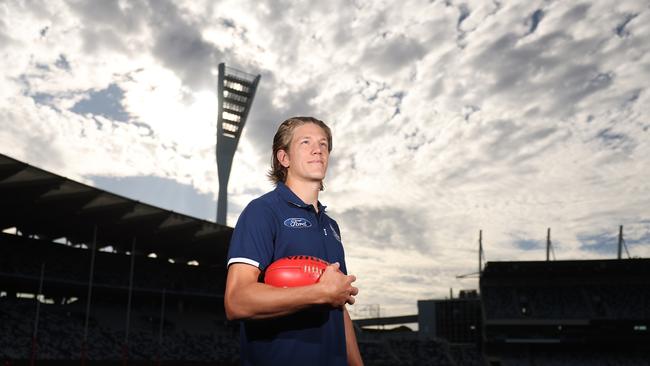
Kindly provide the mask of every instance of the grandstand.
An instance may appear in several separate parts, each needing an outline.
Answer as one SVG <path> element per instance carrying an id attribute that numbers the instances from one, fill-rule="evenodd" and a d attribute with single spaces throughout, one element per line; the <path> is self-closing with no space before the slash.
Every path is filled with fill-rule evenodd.
<path id="1" fill-rule="evenodd" d="M 480 280 L 484 320 L 484 340 L 486 355 L 491 365 L 650 365 L 650 353 L 646 347 L 650 342 L 650 259 L 626 259 L 617 260 L 551 261 L 529 262 L 488 262 Z"/>
<path id="2" fill-rule="evenodd" d="M 0 362 L 13 365 L 29 364 L 58 365 L 77 363 L 97 365 L 123 363 L 135 365 L 238 364 L 238 330 L 225 320 L 223 307 L 223 291 L 225 283 L 225 257 L 232 232 L 231 228 L 162 209 L 94 188 L 28 165 L 4 155 L 0 155 L 0 282 Z"/>
<path id="3" fill-rule="evenodd" d="M 566 261 L 488 262 L 480 277 L 480 295 L 470 291 L 457 298 L 418 301 L 418 315 L 354 320 L 358 326 L 380 326 L 418 321 L 420 331 L 414 332 L 405 327 L 382 330 L 362 328 L 358 334 L 360 347 L 367 365 L 488 365 L 493 366 L 562 365 L 650 365 L 650 351 L 647 346 L 650 342 L 650 259 L 631 259 Z"/>

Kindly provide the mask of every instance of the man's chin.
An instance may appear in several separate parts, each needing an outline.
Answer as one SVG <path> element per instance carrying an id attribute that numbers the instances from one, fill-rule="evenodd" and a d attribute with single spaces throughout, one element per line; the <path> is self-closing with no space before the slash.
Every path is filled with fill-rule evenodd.
<path id="1" fill-rule="evenodd" d="M 322 186 L 323 180 L 323 178 L 317 177 L 310 177 L 309 181 L 311 185 L 312 184 L 320 186 L 318 187 Z"/>
<path id="2" fill-rule="evenodd" d="M 314 172 L 308 176 L 310 180 L 319 181 L 319 182 L 325 179 L 325 173 L 323 172 Z"/>

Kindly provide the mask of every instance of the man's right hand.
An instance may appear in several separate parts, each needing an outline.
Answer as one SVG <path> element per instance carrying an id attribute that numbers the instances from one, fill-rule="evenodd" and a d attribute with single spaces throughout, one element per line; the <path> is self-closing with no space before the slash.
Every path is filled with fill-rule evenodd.
<path id="1" fill-rule="evenodd" d="M 354 295 L 355 297 L 358 293 L 358 288 L 352 286 L 352 282 L 356 281 L 356 277 L 353 275 L 344 275 L 339 269 L 340 266 L 338 262 L 328 265 L 327 267 L 321 276 L 317 285 L 321 286 L 325 294 L 326 299 L 329 304 L 334 307 L 342 307 L 347 303 L 352 305 L 355 301 Z"/>

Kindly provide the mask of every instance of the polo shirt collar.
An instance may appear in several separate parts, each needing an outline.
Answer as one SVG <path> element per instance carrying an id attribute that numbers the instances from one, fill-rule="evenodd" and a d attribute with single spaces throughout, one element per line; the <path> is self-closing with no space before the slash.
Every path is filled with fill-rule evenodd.
<path id="1" fill-rule="evenodd" d="M 282 182 L 278 182 L 275 190 L 279 195 L 283 199 L 289 203 L 295 206 L 302 208 L 308 209 L 312 206 L 304 202 L 292 191 Z M 322 205 L 320 201 L 317 202 L 319 212 L 324 212 L 327 207 L 328 206 Z"/>

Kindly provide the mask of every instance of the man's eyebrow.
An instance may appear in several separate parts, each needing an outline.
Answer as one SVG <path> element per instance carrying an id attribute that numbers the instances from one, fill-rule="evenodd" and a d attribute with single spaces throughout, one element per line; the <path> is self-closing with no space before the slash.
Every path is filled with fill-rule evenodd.
<path id="1" fill-rule="evenodd" d="M 311 135 L 304 135 L 297 138 L 300 139 L 306 139 L 304 138 L 310 139 L 315 138 Z M 320 141 L 328 141 L 328 138 L 325 136 L 319 138 L 318 137 L 314 137 Z"/>

